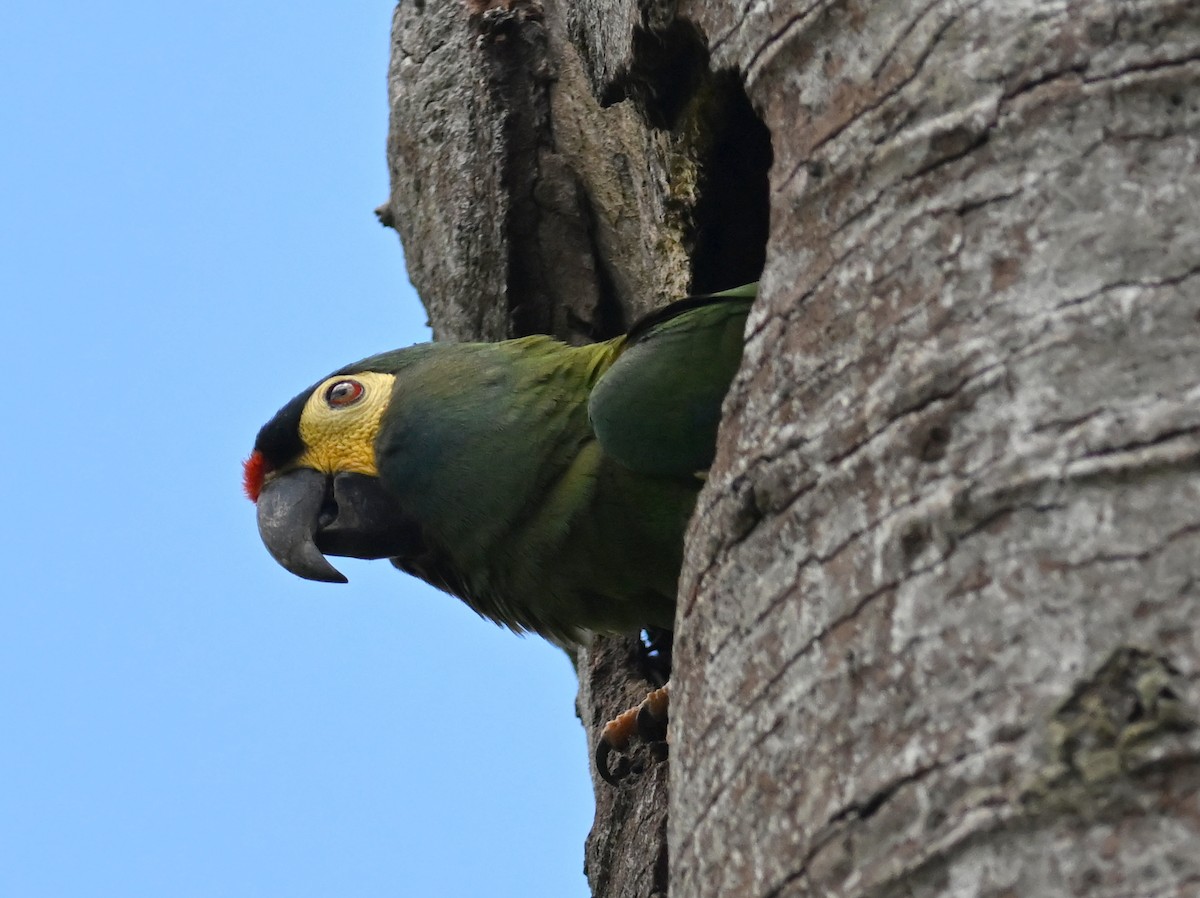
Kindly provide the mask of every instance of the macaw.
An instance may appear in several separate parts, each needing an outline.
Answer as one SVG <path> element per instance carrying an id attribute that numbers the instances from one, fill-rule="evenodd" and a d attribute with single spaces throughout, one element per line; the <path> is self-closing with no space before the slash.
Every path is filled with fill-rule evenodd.
<path id="1" fill-rule="evenodd" d="M 259 532 L 271 556 L 288 571 L 313 581 L 346 582 L 325 555 L 390 559 L 395 566 L 461 599 L 478 613 L 516 631 L 538 633 L 566 647 L 586 640 L 589 633 L 625 633 L 647 628 L 671 629 L 686 526 L 714 452 L 722 402 L 741 360 L 744 326 L 756 285 L 676 302 L 644 317 L 623 336 L 587 346 L 570 346 L 543 335 L 490 343 L 428 343 L 376 355 L 338 370 L 292 398 L 260 431 L 244 468 L 244 492 L 256 503 Z M 624 747 L 618 733 L 607 742 Z"/>

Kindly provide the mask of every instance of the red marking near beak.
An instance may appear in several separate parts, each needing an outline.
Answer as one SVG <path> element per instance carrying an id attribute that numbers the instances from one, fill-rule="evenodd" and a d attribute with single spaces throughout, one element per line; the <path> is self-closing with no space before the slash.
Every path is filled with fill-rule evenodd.
<path id="1" fill-rule="evenodd" d="M 260 451 L 256 450 L 243 462 L 243 488 L 246 495 L 251 501 L 256 503 L 261 492 L 265 476 L 271 469 Z"/>

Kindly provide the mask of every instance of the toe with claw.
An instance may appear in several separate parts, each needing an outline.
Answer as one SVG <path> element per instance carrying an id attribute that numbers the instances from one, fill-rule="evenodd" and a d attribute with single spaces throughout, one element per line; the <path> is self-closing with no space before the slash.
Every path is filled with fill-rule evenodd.
<path id="1" fill-rule="evenodd" d="M 617 785 L 630 772 L 631 766 L 628 757 L 620 757 L 615 766 L 610 765 L 610 757 L 613 752 L 624 752 L 635 736 L 648 743 L 660 748 L 661 758 L 665 756 L 665 751 L 669 710 L 669 694 L 667 685 L 653 691 L 636 707 L 623 712 L 604 726 L 597 744 L 595 755 L 597 769 L 603 779 L 612 785 Z"/>

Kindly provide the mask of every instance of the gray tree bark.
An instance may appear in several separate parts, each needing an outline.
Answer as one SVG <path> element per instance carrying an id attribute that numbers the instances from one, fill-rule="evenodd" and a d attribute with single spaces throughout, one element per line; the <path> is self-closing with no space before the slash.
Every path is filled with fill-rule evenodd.
<path id="1" fill-rule="evenodd" d="M 396 12 L 390 77 L 392 194 L 380 215 L 402 233 L 411 274 L 441 339 L 498 338 L 538 330 L 582 341 L 617 333 L 631 317 L 674 296 L 752 279 L 767 247 L 763 290 L 748 329 L 746 359 L 727 403 L 718 457 L 690 529 L 677 623 L 669 770 L 640 755 L 641 772 L 616 791 L 601 783 L 586 863 L 596 896 L 701 895 L 1200 895 L 1200 26 L 1194 0 L 925 0 L 919 3 L 683 0 L 509 0 L 499 3 L 403 3 Z M 645 690 L 623 641 L 602 641 L 580 659 L 580 714 L 588 731 Z"/>

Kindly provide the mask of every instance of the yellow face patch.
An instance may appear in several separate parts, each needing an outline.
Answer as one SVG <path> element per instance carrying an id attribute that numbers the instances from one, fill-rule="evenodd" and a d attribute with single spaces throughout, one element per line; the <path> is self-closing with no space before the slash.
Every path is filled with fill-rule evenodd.
<path id="1" fill-rule="evenodd" d="M 298 461 L 299 466 L 309 467 L 325 473 L 350 472 L 378 476 L 374 447 L 382 416 L 391 399 L 394 375 L 372 372 L 359 374 L 334 376 L 323 381 L 309 397 L 301 414 L 299 433 L 307 449 Z"/>

